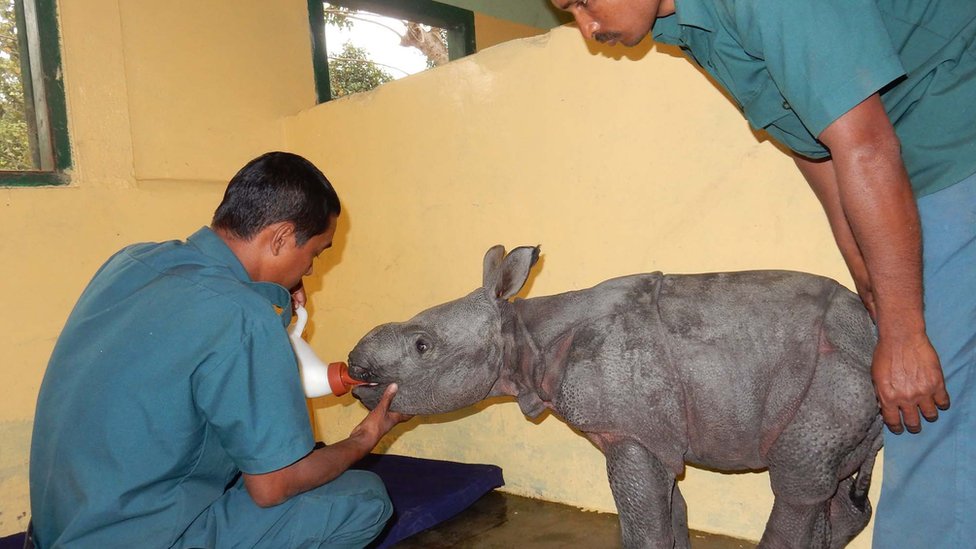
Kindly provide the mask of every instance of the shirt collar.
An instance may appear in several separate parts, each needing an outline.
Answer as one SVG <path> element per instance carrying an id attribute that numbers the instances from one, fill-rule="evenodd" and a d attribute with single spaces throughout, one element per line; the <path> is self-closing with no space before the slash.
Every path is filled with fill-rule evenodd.
<path id="1" fill-rule="evenodd" d="M 695 27 L 710 32 L 714 30 L 714 21 L 703 3 L 695 0 L 675 0 L 675 14 L 656 19 L 652 33 L 655 41 L 670 44 L 682 44 L 682 27 Z"/>
<path id="2" fill-rule="evenodd" d="M 279 315 L 285 327 L 290 323 L 292 314 L 290 292 L 281 285 L 270 282 L 253 281 L 238 258 L 220 237 L 210 227 L 202 227 L 187 239 L 187 243 L 197 248 L 200 252 L 214 260 L 215 263 L 225 266 L 231 271 L 236 278 L 266 299 L 279 310 Z"/>

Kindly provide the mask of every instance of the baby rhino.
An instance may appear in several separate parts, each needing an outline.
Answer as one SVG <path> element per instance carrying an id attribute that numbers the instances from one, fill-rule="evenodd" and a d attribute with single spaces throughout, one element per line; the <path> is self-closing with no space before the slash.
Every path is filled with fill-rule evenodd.
<path id="1" fill-rule="evenodd" d="M 520 291 L 538 257 L 539 247 L 519 247 L 506 256 L 503 246 L 494 246 L 485 255 L 483 285 L 465 297 L 424 311 L 407 322 L 381 325 L 366 335 L 349 355 L 350 375 L 370 383 L 356 388 L 353 393 L 372 409 L 388 383 L 400 386 L 391 408 L 409 414 L 433 414 L 456 410 L 492 396 L 514 395 L 525 415 L 534 418 L 548 408 L 590 439 L 606 456 L 609 481 L 619 514 L 623 544 L 627 548 L 689 548 L 685 503 L 675 482 L 686 462 L 724 471 L 768 469 L 775 502 L 759 547 L 778 548 L 835 548 L 844 546 L 867 525 L 871 512 L 867 494 L 873 462 L 881 444 L 882 423 L 869 371 L 876 340 L 873 323 L 858 297 L 831 279 L 796 272 L 764 271 L 688 275 L 640 274 L 609 280 L 589 289 L 550 296 L 508 301 Z"/>

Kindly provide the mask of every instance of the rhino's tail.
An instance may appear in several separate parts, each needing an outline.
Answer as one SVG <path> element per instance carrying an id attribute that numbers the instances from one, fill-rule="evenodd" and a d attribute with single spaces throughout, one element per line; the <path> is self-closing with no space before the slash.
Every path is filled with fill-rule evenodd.
<path id="1" fill-rule="evenodd" d="M 881 430 L 883 426 L 880 416 L 872 425 L 864 442 L 854 454 L 862 460 L 856 472 L 840 481 L 837 492 L 829 503 L 830 539 L 830 549 L 840 549 L 846 547 L 851 540 L 866 527 L 872 514 L 872 507 L 868 497 L 871 477 L 877 454 L 883 443 Z"/>
<path id="2" fill-rule="evenodd" d="M 868 500 L 868 492 L 870 487 L 873 468 L 876 460 L 877 455 L 883 445 L 883 436 L 880 428 L 875 434 L 876 427 L 879 427 L 881 423 L 880 415 L 871 430 L 874 437 L 867 455 L 857 471 L 855 480 L 851 485 L 849 494 L 851 502 L 857 509 L 863 512 L 870 510 L 870 504 Z"/>

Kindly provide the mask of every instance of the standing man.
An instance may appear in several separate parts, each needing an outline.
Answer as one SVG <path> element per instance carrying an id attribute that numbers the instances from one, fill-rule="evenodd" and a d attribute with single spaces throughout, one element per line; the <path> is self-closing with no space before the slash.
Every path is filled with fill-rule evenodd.
<path id="1" fill-rule="evenodd" d="M 877 323 L 879 337 L 872 372 L 887 431 L 882 492 L 873 540 L 877 548 L 976 548 L 976 375 L 976 1 L 961 0 L 551 0 L 555 6 L 573 14 L 584 37 L 606 43 L 634 46 L 650 31 L 658 42 L 677 45 L 726 89 L 754 128 L 763 130 L 794 152 L 794 161 L 822 203 L 834 235 L 864 303 Z M 921 417 L 932 423 L 922 429 Z M 895 436 L 907 429 L 914 435 Z"/>
<path id="2" fill-rule="evenodd" d="M 30 464 L 31 507 L 36 546 L 41 548 L 180 547 L 313 547 L 360 548 L 380 534 L 393 509 L 381 480 L 370 472 L 347 469 L 369 451 L 404 416 L 388 411 L 395 389 L 386 392 L 380 404 L 340 443 L 315 449 L 295 357 L 286 332 L 292 313 L 292 294 L 303 303 L 302 277 L 311 273 L 314 259 L 331 246 L 341 206 L 329 181 L 313 164 L 295 154 L 272 152 L 252 160 L 233 177 L 211 223 L 183 241 L 137 244 L 121 250 L 102 266 L 79 299 L 56 344 L 41 387 L 36 410 Z"/>

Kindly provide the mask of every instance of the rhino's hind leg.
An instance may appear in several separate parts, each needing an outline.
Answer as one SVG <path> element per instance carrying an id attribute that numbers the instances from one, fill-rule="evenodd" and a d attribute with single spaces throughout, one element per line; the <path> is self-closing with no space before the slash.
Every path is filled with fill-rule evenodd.
<path id="1" fill-rule="evenodd" d="M 880 425 L 873 386 L 867 374 L 871 356 L 861 352 L 849 353 L 842 349 L 825 347 L 821 354 L 810 387 L 793 420 L 779 436 L 766 456 L 775 503 L 760 547 L 826 548 L 835 545 L 831 539 L 836 535 L 839 543 L 846 543 L 865 526 L 871 513 L 857 512 L 857 506 L 866 503 L 866 492 L 870 471 L 864 473 L 863 466 L 870 467 L 879 445 Z M 859 477 L 848 481 L 856 471 Z"/>
<path id="2" fill-rule="evenodd" d="M 759 549 L 828 549 L 830 533 L 830 527 L 826 511 L 827 507 L 826 502 L 806 503 L 792 502 L 780 497 L 776 497 L 771 514 L 762 537 L 758 545 Z"/>
<path id="3" fill-rule="evenodd" d="M 690 541 L 688 531 L 687 510 L 687 506 L 685 501 L 676 482 L 673 485 L 671 505 L 672 531 L 675 537 L 675 549 L 690 549 Z"/>
<path id="4" fill-rule="evenodd" d="M 676 548 L 685 549 L 689 547 L 686 512 L 683 498 L 677 488 L 674 475 L 669 471 L 644 447 L 629 439 L 612 442 L 600 441 L 606 457 L 609 481 L 619 516 L 623 548 L 627 549 Z"/>
<path id="5" fill-rule="evenodd" d="M 872 433 L 852 455 L 853 459 L 860 459 L 860 466 L 855 476 L 850 476 L 842 480 L 834 497 L 830 499 L 829 517 L 832 530 L 831 549 L 840 549 L 844 547 L 867 526 L 872 514 L 872 507 L 867 495 L 876 456 L 882 445 L 882 422 L 879 416 L 876 426 L 872 427 Z"/>

